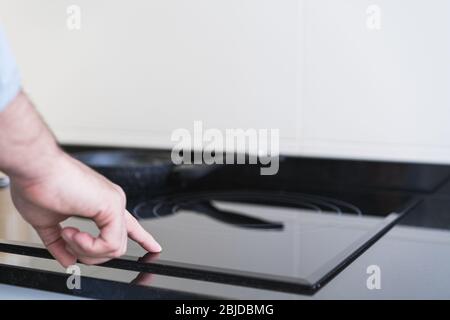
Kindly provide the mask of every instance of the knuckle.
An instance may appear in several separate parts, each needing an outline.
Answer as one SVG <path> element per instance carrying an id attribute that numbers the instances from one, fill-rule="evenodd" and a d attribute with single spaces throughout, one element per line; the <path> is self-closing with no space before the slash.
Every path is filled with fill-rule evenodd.
<path id="1" fill-rule="evenodd" d="M 126 195 L 124 191 L 119 185 L 115 184 L 113 184 L 114 189 L 116 190 L 117 196 L 117 200 L 120 204 L 121 206 L 125 207 L 126 203 Z"/>
<path id="2" fill-rule="evenodd" d="M 113 185 L 112 191 L 105 194 L 103 203 L 96 213 L 95 216 L 99 218 L 102 223 L 108 221 L 113 218 L 110 213 L 121 211 L 126 207 L 126 196 L 123 190 L 117 185 Z"/>

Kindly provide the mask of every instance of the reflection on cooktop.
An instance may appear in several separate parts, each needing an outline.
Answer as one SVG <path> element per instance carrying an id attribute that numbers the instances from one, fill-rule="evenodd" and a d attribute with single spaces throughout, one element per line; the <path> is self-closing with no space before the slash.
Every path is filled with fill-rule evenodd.
<path id="1" fill-rule="evenodd" d="M 184 211 L 192 212 L 204 215 L 221 222 L 238 227 L 256 229 L 283 230 L 283 223 L 279 222 L 270 221 L 256 217 L 250 216 L 244 212 L 233 212 L 229 210 L 223 210 L 214 205 L 214 201 L 261 204 L 274 207 L 279 207 L 296 208 L 310 210 L 317 213 L 321 213 L 325 212 L 340 215 L 344 213 L 362 216 L 362 211 L 356 206 L 348 202 L 331 198 L 300 193 L 291 193 L 281 192 L 277 193 L 264 191 L 243 191 L 237 192 L 224 191 L 222 192 L 208 192 L 186 193 L 177 194 L 153 199 L 142 202 L 134 207 L 133 212 L 136 217 L 140 219 L 148 219 L 161 218 Z"/>
<path id="2" fill-rule="evenodd" d="M 261 287 L 290 292 L 314 292 L 376 240 L 394 224 L 408 206 L 410 198 L 376 193 L 342 192 L 314 194 L 306 192 L 290 192 L 277 190 L 223 189 L 217 188 L 213 190 L 194 190 L 173 193 L 129 203 L 131 211 L 140 221 L 141 225 L 162 243 L 164 250 L 161 254 L 162 262 L 151 262 L 187 270 L 183 276 L 208 275 L 209 281 L 214 281 Z"/>

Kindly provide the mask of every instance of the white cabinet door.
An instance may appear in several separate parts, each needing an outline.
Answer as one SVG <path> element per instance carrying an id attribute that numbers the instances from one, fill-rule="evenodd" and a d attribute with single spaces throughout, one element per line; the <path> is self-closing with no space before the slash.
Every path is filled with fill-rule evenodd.
<path id="1" fill-rule="evenodd" d="M 171 146 L 170 135 L 177 128 L 193 129 L 194 120 L 203 120 L 205 128 L 280 128 L 282 151 L 301 154 L 358 158 L 379 158 L 421 161 L 450 162 L 450 89 L 450 1 L 446 0 L 185 0 L 98 0 L 56 1 L 0 0 L 0 20 L 8 31 L 20 64 L 26 87 L 61 140 L 65 142 L 147 146 Z M 81 8 L 81 31 L 68 31 L 66 7 L 75 3 Z"/>
<path id="2" fill-rule="evenodd" d="M 450 161 L 450 89 L 450 2 L 446 0 L 375 0 L 371 1 L 351 0 L 307 0 L 304 7 L 306 20 L 305 35 L 305 107 L 302 120 L 302 137 L 309 150 L 319 153 L 336 154 L 346 156 L 363 156 L 418 160 L 422 159 Z"/>
<path id="3" fill-rule="evenodd" d="M 19 60 L 27 89 L 32 95 L 52 127 L 63 141 L 141 145 L 146 146 L 169 145 L 171 132 L 177 128 L 193 129 L 194 120 L 203 120 L 205 127 L 220 128 L 249 128 L 280 129 L 282 138 L 294 140 L 297 132 L 298 90 L 299 39 L 299 2 L 295 0 L 168 0 L 120 0 L 106 1 L 96 0 L 58 1 L 0 0 L 0 21 L 6 25 Z M 81 13 L 81 30 L 71 32 L 66 26 L 67 6 L 77 4 Z"/>

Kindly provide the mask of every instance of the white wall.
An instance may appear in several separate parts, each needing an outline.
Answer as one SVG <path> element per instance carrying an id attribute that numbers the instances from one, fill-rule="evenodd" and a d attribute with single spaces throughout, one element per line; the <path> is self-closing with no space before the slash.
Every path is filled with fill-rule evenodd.
<path id="1" fill-rule="evenodd" d="M 301 139 L 305 142 L 305 150 L 320 154 L 364 155 L 369 157 L 437 161 L 449 162 L 450 156 L 450 1 L 446 0 L 378 0 L 374 1 L 354 0 L 309 0 L 304 13 L 306 29 L 304 43 L 306 47 L 303 116 L 300 120 L 302 129 Z M 364 13 L 370 4 L 376 4 L 381 10 L 381 29 L 377 31 L 366 29 Z"/>
<path id="2" fill-rule="evenodd" d="M 170 146 L 171 131 L 181 127 L 192 128 L 194 120 L 203 120 L 207 127 L 230 128 L 280 128 L 283 152 L 324 156 L 442 162 L 450 162 L 450 128 L 447 124 L 450 119 L 450 2 L 445 0 L 141 0 L 0 0 L 0 20 L 7 30 L 21 66 L 25 86 L 62 142 L 147 146 Z M 66 7 L 73 3 L 82 8 L 82 30 L 70 32 L 66 26 Z M 368 30 L 366 8 L 374 3 L 381 7 L 381 31 Z"/>

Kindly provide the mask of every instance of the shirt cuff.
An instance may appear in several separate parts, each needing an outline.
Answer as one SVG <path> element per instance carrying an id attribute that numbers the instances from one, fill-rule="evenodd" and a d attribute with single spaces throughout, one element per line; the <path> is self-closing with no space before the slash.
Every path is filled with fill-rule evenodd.
<path id="1" fill-rule="evenodd" d="M 19 71 L 15 60 L 8 44 L 6 38 L 2 29 L 0 27 L 0 112 L 9 105 L 19 93 L 21 89 L 21 83 Z"/>

